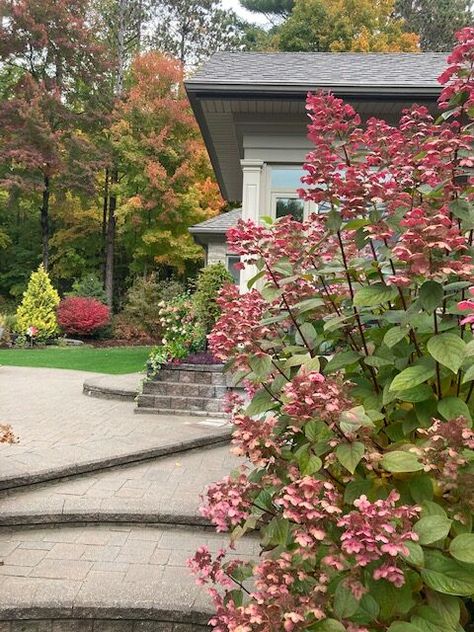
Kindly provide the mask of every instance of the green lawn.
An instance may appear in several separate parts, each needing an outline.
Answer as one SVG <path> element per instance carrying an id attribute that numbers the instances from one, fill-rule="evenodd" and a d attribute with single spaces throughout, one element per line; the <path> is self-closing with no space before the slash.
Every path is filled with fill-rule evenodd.
<path id="1" fill-rule="evenodd" d="M 150 352 L 151 347 L 132 347 L 94 348 L 86 346 L 79 347 L 54 347 L 26 349 L 0 349 L 0 365 L 55 368 L 87 371 L 112 374 L 125 374 L 144 370 L 146 360 Z"/>

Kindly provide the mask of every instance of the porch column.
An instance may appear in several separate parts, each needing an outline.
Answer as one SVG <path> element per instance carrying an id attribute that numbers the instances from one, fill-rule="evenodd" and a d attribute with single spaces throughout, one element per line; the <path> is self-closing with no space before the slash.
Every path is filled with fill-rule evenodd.
<path id="1" fill-rule="evenodd" d="M 264 161 L 255 159 L 242 159 L 241 162 L 243 177 L 242 208 L 242 220 L 252 220 L 258 224 L 260 213 L 261 178 Z M 247 282 L 255 275 L 256 271 L 255 266 L 250 266 L 241 271 L 240 290 L 243 292 L 247 291 Z"/>

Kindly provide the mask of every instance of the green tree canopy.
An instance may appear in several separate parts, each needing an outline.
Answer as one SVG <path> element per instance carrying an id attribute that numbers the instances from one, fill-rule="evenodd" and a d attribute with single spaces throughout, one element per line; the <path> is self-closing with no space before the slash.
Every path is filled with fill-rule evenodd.
<path id="1" fill-rule="evenodd" d="M 296 0 L 294 8 L 290 16 L 281 26 L 277 36 L 279 49 L 289 51 L 342 51 L 379 52 L 414 51 L 418 50 L 418 36 L 414 33 L 406 32 L 403 19 L 393 16 L 394 0 L 320 0 Z"/>
<path id="2" fill-rule="evenodd" d="M 397 14 L 405 20 L 406 28 L 419 34 L 421 47 L 424 51 L 449 51 L 454 43 L 454 34 L 460 29 L 473 23 L 474 16 L 473 11 L 473 3 L 469 0 L 397 0 L 396 5 Z"/>

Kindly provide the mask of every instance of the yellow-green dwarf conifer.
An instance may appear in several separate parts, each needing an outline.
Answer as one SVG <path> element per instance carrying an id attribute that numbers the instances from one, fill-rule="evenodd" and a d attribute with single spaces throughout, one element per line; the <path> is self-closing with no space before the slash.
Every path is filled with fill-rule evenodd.
<path id="1" fill-rule="evenodd" d="M 36 337 L 40 339 L 45 339 L 53 337 L 58 331 L 58 327 L 56 314 L 56 310 L 60 300 L 59 294 L 54 288 L 46 271 L 41 264 L 36 272 L 32 272 L 26 291 L 24 292 L 22 301 L 17 311 L 17 331 L 21 334 L 26 334 L 29 328 L 33 327 L 37 329 Z"/>

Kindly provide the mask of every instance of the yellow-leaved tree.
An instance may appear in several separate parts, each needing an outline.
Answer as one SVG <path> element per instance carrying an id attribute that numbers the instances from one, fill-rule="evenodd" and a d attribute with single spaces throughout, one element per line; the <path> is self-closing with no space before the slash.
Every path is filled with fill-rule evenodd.
<path id="1" fill-rule="evenodd" d="M 35 337 L 38 339 L 47 339 L 53 337 L 58 331 L 56 312 L 57 307 L 60 301 L 59 295 L 51 283 L 49 276 L 44 267 L 40 265 L 37 271 L 32 272 L 26 291 L 24 292 L 22 301 L 17 310 L 16 317 L 17 321 L 16 326 L 18 333 L 22 334 L 26 334 L 31 327 L 35 329 Z"/>

